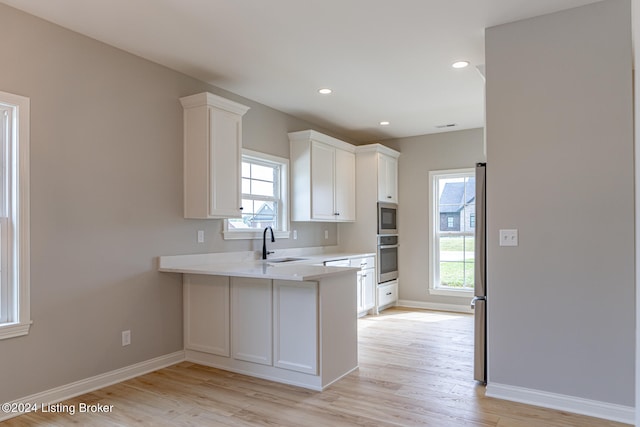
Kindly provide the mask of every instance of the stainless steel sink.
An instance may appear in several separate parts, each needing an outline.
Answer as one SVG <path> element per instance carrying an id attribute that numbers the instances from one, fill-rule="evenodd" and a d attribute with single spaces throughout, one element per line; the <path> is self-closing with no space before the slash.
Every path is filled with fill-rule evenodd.
<path id="1" fill-rule="evenodd" d="M 290 262 L 297 261 L 302 261 L 307 259 L 308 258 L 290 257 L 283 257 L 285 258 L 269 259 L 267 261 L 268 264 L 277 264 Z"/>

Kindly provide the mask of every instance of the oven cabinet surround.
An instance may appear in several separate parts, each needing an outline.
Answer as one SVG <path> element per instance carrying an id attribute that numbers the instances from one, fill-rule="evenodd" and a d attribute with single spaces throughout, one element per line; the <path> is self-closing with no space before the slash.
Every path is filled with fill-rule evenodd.
<path id="1" fill-rule="evenodd" d="M 290 144 L 292 195 L 292 221 L 351 222 L 356 221 L 356 181 L 355 146 L 312 130 L 289 133 Z"/>
<path id="2" fill-rule="evenodd" d="M 184 133 L 184 217 L 199 219 L 241 217 L 241 195 L 240 178 L 242 135 L 242 116 L 248 111 L 248 107 L 207 92 L 179 98 L 183 107 Z"/>
<path id="3" fill-rule="evenodd" d="M 375 252 L 377 247 L 377 204 L 379 200 L 390 203 L 398 203 L 397 187 L 398 179 L 397 175 L 398 171 L 397 163 L 401 153 L 381 144 L 369 144 L 356 147 L 356 210 L 359 214 L 357 223 L 339 224 L 339 245 L 346 250 L 352 251 Z"/>
<path id="4" fill-rule="evenodd" d="M 398 171 L 397 164 L 401 153 L 381 144 L 368 144 L 356 147 L 356 180 L 357 184 L 356 193 L 356 210 L 360 213 L 357 222 L 351 223 L 339 224 L 339 246 L 345 250 L 355 252 L 377 252 L 377 205 L 379 201 L 398 203 L 397 188 L 398 179 L 397 175 Z M 397 300 L 398 290 L 397 280 L 393 285 L 382 290 L 380 284 L 375 293 L 375 311 L 394 305 Z M 381 261 L 377 259 L 377 269 L 381 268 Z M 387 295 L 390 291 L 393 295 Z M 389 299 L 394 296 L 393 301 Z"/>
<path id="5" fill-rule="evenodd" d="M 184 274 L 184 334 L 186 359 L 200 364 L 320 391 L 357 368 L 357 318 L 353 308 L 356 304 L 356 290 L 353 284 L 356 279 L 356 269 L 340 274 L 304 281 L 251 277 L 235 277 L 201 274 Z"/>

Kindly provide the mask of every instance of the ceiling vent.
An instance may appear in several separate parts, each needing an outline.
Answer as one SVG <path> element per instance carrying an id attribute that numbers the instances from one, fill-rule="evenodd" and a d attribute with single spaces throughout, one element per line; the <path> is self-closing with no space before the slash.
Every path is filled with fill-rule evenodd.
<path id="1" fill-rule="evenodd" d="M 446 124 L 440 125 L 434 126 L 439 129 L 455 127 L 457 125 L 454 123 L 449 123 L 451 124 Z"/>

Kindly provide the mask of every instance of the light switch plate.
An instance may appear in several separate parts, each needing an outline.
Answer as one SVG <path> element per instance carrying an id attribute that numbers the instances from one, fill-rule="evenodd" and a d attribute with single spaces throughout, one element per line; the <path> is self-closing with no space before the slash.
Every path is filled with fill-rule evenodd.
<path id="1" fill-rule="evenodd" d="M 518 246 L 518 229 L 501 229 L 499 232 L 500 246 Z"/>

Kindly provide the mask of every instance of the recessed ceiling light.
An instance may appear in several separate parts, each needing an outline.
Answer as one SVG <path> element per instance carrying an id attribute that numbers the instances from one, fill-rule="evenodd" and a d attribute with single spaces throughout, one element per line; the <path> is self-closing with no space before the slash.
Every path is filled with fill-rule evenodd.
<path id="1" fill-rule="evenodd" d="M 452 65 L 453 68 L 463 68 L 467 67 L 470 63 L 467 61 L 456 61 L 458 62 L 454 62 Z"/>
<path id="2" fill-rule="evenodd" d="M 323 88 L 318 90 L 318 92 L 321 94 L 328 94 L 332 93 L 332 90 L 328 88 Z"/>
<path id="3" fill-rule="evenodd" d="M 388 121 L 381 121 L 378 123 L 382 126 L 386 126 L 390 125 L 390 122 Z"/>

